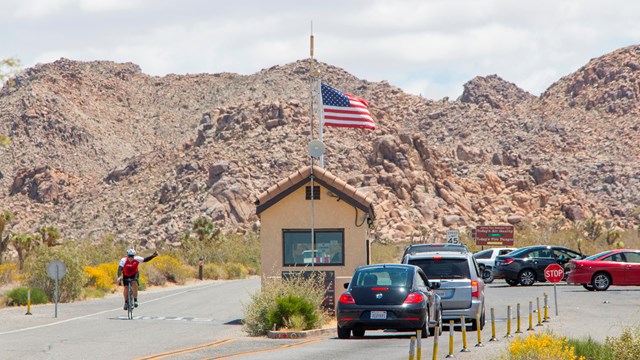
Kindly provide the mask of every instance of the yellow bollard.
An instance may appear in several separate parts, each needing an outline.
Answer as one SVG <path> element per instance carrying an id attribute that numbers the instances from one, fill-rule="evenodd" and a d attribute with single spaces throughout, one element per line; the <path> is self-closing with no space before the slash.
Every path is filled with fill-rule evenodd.
<path id="1" fill-rule="evenodd" d="M 30 311 L 30 301 L 31 303 L 30 294 L 30 287 L 28 290 L 27 310 L 27 313 L 24 315 L 32 315 L 32 313 Z"/>
<path id="2" fill-rule="evenodd" d="M 481 312 L 477 312 L 476 315 L 477 333 L 477 339 L 478 341 L 475 347 L 484 347 L 484 344 L 482 343 L 481 332 L 480 313 Z"/>
<path id="3" fill-rule="evenodd" d="M 549 322 L 548 309 L 548 295 L 545 291 L 544 296 L 544 316 L 543 323 L 545 322 Z"/>
<path id="4" fill-rule="evenodd" d="M 543 326 L 542 321 L 542 316 L 541 312 L 540 305 L 539 297 L 536 297 L 537 315 L 537 322 L 536 326 Z"/>
<path id="5" fill-rule="evenodd" d="M 416 350 L 416 359 L 418 360 L 422 360 L 421 343 L 422 334 L 422 330 L 420 329 L 418 330 L 417 331 Z"/>
<path id="6" fill-rule="evenodd" d="M 511 332 L 511 306 L 508 306 L 507 309 L 507 332 L 505 336 L 507 338 L 508 338 L 512 337 Z"/>
<path id="7" fill-rule="evenodd" d="M 517 329 L 515 333 L 518 334 L 518 333 L 522 333 L 521 328 L 521 316 L 520 303 L 518 303 L 517 306 Z"/>
<path id="8" fill-rule="evenodd" d="M 470 352 L 470 351 L 467 347 L 466 328 L 466 321 L 465 316 L 462 316 L 461 319 L 461 325 L 462 339 L 463 347 L 461 351 L 462 352 Z"/>
<path id="9" fill-rule="evenodd" d="M 411 339 L 410 343 L 409 356 L 409 360 L 414 360 L 414 350 L 416 339 L 416 337 L 412 336 Z"/>
<path id="10" fill-rule="evenodd" d="M 494 308 L 491 308 L 490 310 L 491 318 L 491 322 L 492 336 L 489 341 L 491 342 L 495 341 L 499 341 L 498 340 L 496 337 L 495 321 L 494 312 Z"/>
<path id="11" fill-rule="evenodd" d="M 439 326 L 436 326 L 435 328 L 434 341 L 433 350 L 433 354 L 432 359 L 435 360 L 437 359 L 438 353 L 438 348 L 439 330 L 440 332 Z"/>
<path id="12" fill-rule="evenodd" d="M 455 356 L 453 352 L 454 338 L 454 322 L 455 321 L 451 320 L 449 322 L 449 334 L 450 332 L 449 339 L 449 352 L 447 356 L 446 354 L 446 358 L 455 358 Z"/>
<path id="13" fill-rule="evenodd" d="M 527 331 L 534 331 L 533 324 L 533 308 L 532 301 L 529 301 L 529 326 L 527 329 Z"/>

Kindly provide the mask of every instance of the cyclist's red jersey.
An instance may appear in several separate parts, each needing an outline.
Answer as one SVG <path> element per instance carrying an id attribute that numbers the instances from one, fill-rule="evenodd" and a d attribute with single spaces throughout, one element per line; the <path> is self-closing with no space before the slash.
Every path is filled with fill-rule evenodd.
<path id="1" fill-rule="evenodd" d="M 125 256 L 121 260 L 119 264 L 119 266 L 123 268 L 123 275 L 127 277 L 131 277 L 136 275 L 138 272 L 138 264 L 144 262 L 144 258 L 139 256 L 135 256 L 133 259 L 129 260 L 129 258 Z"/>

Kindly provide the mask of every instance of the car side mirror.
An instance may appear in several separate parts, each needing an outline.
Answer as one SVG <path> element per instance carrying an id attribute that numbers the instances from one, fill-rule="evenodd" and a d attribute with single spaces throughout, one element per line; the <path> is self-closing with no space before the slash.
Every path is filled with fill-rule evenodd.
<path id="1" fill-rule="evenodd" d="M 439 289 L 440 287 L 440 282 L 430 282 L 429 286 L 430 286 L 431 289 Z"/>
<path id="2" fill-rule="evenodd" d="M 348 289 L 349 283 L 347 282 L 343 284 L 344 288 L 347 289 Z"/>

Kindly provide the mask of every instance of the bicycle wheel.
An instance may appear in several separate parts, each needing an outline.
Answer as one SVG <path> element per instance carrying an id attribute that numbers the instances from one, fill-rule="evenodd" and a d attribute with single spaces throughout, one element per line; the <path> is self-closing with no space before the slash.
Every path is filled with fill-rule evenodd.
<path id="1" fill-rule="evenodd" d="M 128 319 L 131 320 L 133 319 L 134 299 L 133 294 L 133 290 L 131 286 L 131 285 L 130 281 L 127 287 L 128 289 Z"/>

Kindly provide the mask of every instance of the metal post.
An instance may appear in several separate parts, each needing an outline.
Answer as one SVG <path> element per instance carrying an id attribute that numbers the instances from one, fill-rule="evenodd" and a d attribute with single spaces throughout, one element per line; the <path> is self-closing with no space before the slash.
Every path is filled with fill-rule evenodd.
<path id="1" fill-rule="evenodd" d="M 545 322 L 549 322 L 548 309 L 548 295 L 545 291 L 544 296 L 544 316 L 543 323 Z"/>
<path id="2" fill-rule="evenodd" d="M 558 309 L 557 298 L 556 283 L 554 283 L 554 292 L 555 308 L 555 315 L 558 316 Z"/>
<path id="3" fill-rule="evenodd" d="M 58 291 L 59 267 L 56 263 L 56 276 L 54 293 L 55 303 L 55 318 L 57 318 L 58 310 Z"/>
<path id="4" fill-rule="evenodd" d="M 433 352 L 432 359 L 435 360 L 437 359 L 438 353 L 438 343 L 440 327 L 438 326 L 435 327 L 434 339 Z"/>
<path id="5" fill-rule="evenodd" d="M 461 316 L 461 325 L 462 339 L 463 347 L 461 351 L 462 352 L 470 352 L 470 351 L 467 347 L 466 327 L 466 323 L 465 316 Z"/>
<path id="6" fill-rule="evenodd" d="M 411 339 L 410 343 L 409 356 L 409 360 L 414 360 L 414 349 L 415 345 L 416 337 L 412 336 Z"/>
<path id="7" fill-rule="evenodd" d="M 203 280 L 203 262 L 204 258 L 202 255 L 199 260 L 199 268 L 198 272 L 199 276 L 199 280 Z"/>
<path id="8" fill-rule="evenodd" d="M 421 342 L 422 335 L 422 331 L 420 328 L 418 331 L 417 329 L 416 344 L 416 358 L 417 360 L 421 360 L 422 359 Z"/>
<path id="9" fill-rule="evenodd" d="M 536 326 L 543 326 L 542 321 L 542 317 L 541 313 L 539 297 L 536 297 L 537 309 L 537 321 L 538 321 Z"/>
<path id="10" fill-rule="evenodd" d="M 449 352 L 446 358 L 455 358 L 455 356 L 453 352 L 454 338 L 454 322 L 455 321 L 451 320 L 449 322 L 449 334 L 450 332 L 449 339 Z"/>
<path id="11" fill-rule="evenodd" d="M 522 333 L 521 328 L 521 316 L 520 303 L 518 303 L 517 306 L 517 329 L 515 333 Z"/>
<path id="12" fill-rule="evenodd" d="M 477 312 L 476 315 L 476 320 L 477 338 L 478 343 L 474 346 L 476 347 L 484 347 L 484 344 L 482 343 L 481 332 L 480 313 L 481 312 Z"/>
<path id="13" fill-rule="evenodd" d="M 491 342 L 495 341 L 499 341 L 498 340 L 496 337 L 495 319 L 494 312 L 494 308 L 491 308 L 490 310 L 491 318 L 491 322 L 492 336 L 489 341 Z"/>
<path id="14" fill-rule="evenodd" d="M 511 310 L 511 305 L 507 306 L 507 332 L 505 336 L 507 338 L 508 338 L 512 337 L 511 332 L 511 317 L 512 319 Z"/>
<path id="15" fill-rule="evenodd" d="M 533 324 L 533 308 L 532 301 L 529 301 L 529 326 L 527 329 L 527 331 L 534 331 Z"/>

